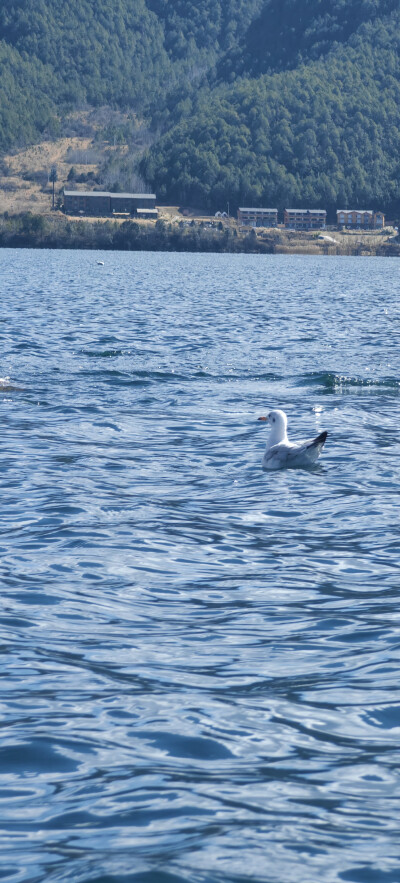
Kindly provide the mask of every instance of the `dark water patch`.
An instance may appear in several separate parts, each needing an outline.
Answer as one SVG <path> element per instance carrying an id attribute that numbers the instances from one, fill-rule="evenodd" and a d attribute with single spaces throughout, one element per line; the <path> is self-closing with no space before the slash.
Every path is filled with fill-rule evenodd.
<path id="1" fill-rule="evenodd" d="M 25 605 L 42 606 L 51 606 L 58 603 L 56 598 L 49 596 L 42 592 L 36 592 L 31 589 L 22 593 L 18 593 L 9 597 L 13 597 L 15 601 L 20 602 Z"/>
<path id="2" fill-rule="evenodd" d="M 365 719 L 374 726 L 381 727 L 386 730 L 396 729 L 400 729 L 400 705 L 393 706 L 389 705 L 383 708 L 371 710 L 368 714 L 365 715 Z"/>
<path id="3" fill-rule="evenodd" d="M 171 735 L 164 733 L 158 733 L 150 731 L 143 731 L 139 733 L 140 737 L 148 740 L 162 751 L 170 755 L 181 758 L 190 758 L 196 760 L 214 761 L 219 760 L 224 760 L 233 756 L 231 752 L 217 742 L 207 738 L 194 738 L 177 734 Z"/>
<path id="4" fill-rule="evenodd" d="M 47 774 L 74 772 L 80 764 L 60 752 L 54 747 L 49 739 L 37 739 L 27 743 L 6 746 L 0 749 L 0 769 L 4 772 L 8 771 L 8 775 L 20 773 L 22 776 L 39 772 Z"/>
<path id="5" fill-rule="evenodd" d="M 126 874 L 122 873 L 117 875 L 111 874 L 96 876 L 87 879 L 87 883 L 184 883 L 187 877 L 176 874 L 164 872 L 160 867 L 154 871 L 134 872 Z"/>
<path id="6" fill-rule="evenodd" d="M 350 871 L 339 874 L 339 879 L 353 883 L 397 883 L 399 876 L 399 870 L 384 870 L 375 864 L 373 866 L 367 865 L 352 868 Z"/>

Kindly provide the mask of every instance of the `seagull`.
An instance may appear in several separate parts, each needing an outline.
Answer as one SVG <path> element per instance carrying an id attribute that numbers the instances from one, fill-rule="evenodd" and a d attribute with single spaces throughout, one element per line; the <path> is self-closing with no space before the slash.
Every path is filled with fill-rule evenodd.
<path id="1" fill-rule="evenodd" d="M 273 470 L 287 468 L 306 468 L 312 466 L 318 458 L 328 435 L 327 431 L 323 431 L 316 438 L 300 443 L 291 443 L 287 436 L 287 415 L 281 410 L 272 410 L 267 416 L 263 416 L 258 419 L 269 423 L 271 429 L 262 463 L 263 469 Z"/>

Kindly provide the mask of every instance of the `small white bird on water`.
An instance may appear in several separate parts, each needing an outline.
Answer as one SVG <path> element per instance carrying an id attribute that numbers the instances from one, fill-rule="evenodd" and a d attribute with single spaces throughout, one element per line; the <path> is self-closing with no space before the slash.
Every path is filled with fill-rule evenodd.
<path id="1" fill-rule="evenodd" d="M 269 414 L 258 419 L 269 423 L 271 429 L 262 463 L 263 468 L 273 470 L 285 468 L 306 468 L 312 466 L 318 458 L 328 435 L 327 431 L 323 431 L 315 438 L 298 444 L 289 442 L 287 435 L 287 415 L 281 410 L 272 410 Z"/>

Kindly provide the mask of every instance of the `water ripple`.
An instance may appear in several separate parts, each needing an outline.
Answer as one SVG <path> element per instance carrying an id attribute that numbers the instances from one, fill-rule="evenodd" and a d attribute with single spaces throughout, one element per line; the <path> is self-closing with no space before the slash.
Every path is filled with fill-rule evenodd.
<path id="1" fill-rule="evenodd" d="M 108 253 L 101 277 L 92 275 L 97 253 L 1 251 L 0 272 L 9 308 L 0 328 L 2 401 L 0 543 L 0 644 L 2 651 L 0 778 L 0 878 L 15 883 L 250 883 L 341 883 L 397 883 L 400 875 L 398 856 L 398 747 L 400 731 L 398 573 L 398 464 L 400 441 L 395 403 L 399 387 L 397 264 L 380 259 Z M 267 474 L 260 469 L 266 431 L 256 418 L 277 405 L 286 409 L 294 437 L 328 429 L 328 441 L 318 470 Z"/>

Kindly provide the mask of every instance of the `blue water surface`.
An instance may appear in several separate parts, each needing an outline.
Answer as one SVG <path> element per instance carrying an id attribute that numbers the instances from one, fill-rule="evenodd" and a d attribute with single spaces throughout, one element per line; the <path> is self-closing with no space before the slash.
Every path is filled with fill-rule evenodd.
<path id="1" fill-rule="evenodd" d="M 400 879 L 399 794 L 400 692 L 399 462 L 400 325 L 399 264 L 395 259 L 241 255 L 202 255 L 0 250 L 0 374 L 1 378 L 0 635 L 2 674 L 0 685 L 0 880 L 9 883 L 255 883 L 397 883 Z M 268 429 L 256 419 L 274 406 L 286 410 L 293 439 L 328 431 L 328 440 L 316 470 L 261 471 Z"/>

